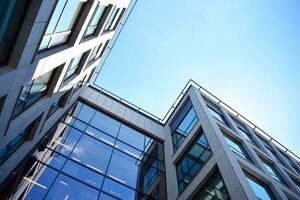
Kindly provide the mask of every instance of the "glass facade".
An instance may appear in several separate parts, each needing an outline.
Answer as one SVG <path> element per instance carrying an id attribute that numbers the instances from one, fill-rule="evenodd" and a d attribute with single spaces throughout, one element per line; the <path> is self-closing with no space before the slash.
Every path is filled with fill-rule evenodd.
<path id="1" fill-rule="evenodd" d="M 40 99 L 46 94 L 48 87 L 51 82 L 51 79 L 55 71 L 50 71 L 40 76 L 24 85 L 23 86 L 21 92 L 17 101 L 13 115 L 13 118 L 17 117 L 20 114 Z"/>
<path id="2" fill-rule="evenodd" d="M 232 138 L 226 135 L 224 135 L 225 139 L 225 140 L 227 143 L 230 149 L 235 153 L 243 158 L 248 160 L 251 161 L 248 155 L 242 145 L 238 142 Z"/>
<path id="3" fill-rule="evenodd" d="M 210 158 L 212 154 L 211 152 L 204 133 L 203 130 L 196 139 L 187 150 L 180 159 L 176 165 L 176 167 L 178 182 L 179 192 L 182 193 L 189 184 L 200 170 L 202 169 L 206 162 Z"/>
<path id="4" fill-rule="evenodd" d="M 216 171 L 209 179 L 205 184 L 197 193 L 192 199 L 193 200 L 230 200 L 230 197 L 227 190 L 225 185 L 222 179 L 221 175 L 219 171 Z"/>
<path id="5" fill-rule="evenodd" d="M 67 42 L 71 33 L 80 14 L 84 4 L 84 1 L 80 0 L 59 0 L 56 5 L 55 9 L 50 20 L 43 38 L 39 47 L 39 51 L 44 50 Z"/>
<path id="6" fill-rule="evenodd" d="M 6 65 L 14 46 L 21 27 L 27 11 L 28 6 L 30 3 L 30 1 L 18 0 L 1 0 L 0 3 L 0 67 Z"/>
<path id="7" fill-rule="evenodd" d="M 162 143 L 156 141 L 100 112 L 85 104 L 79 102 L 61 121 L 57 126 L 58 128 L 53 131 L 52 136 L 40 143 L 34 152 L 30 157 L 32 163 L 28 170 L 24 171 L 15 193 L 10 198 L 17 199 L 99 199 L 124 199 L 132 200 L 142 197 L 145 199 L 155 199 L 155 197 L 148 195 L 153 194 L 154 190 L 148 190 L 159 176 L 164 177 L 164 158 L 158 155 L 159 149 L 163 148 Z M 147 193 L 143 193 L 147 187 L 148 189 Z M 163 182 L 155 184 L 165 184 Z"/>
<path id="8" fill-rule="evenodd" d="M 94 34 L 96 30 L 96 28 L 97 28 L 102 17 L 107 6 L 99 4 L 91 20 L 92 21 L 90 21 L 85 33 L 85 37 L 87 37 Z"/>
<path id="9" fill-rule="evenodd" d="M 246 174 L 246 175 L 248 182 L 250 185 L 257 198 L 257 200 L 274 200 L 274 199 L 268 187 L 260 181 L 253 177 L 253 176 Z"/>
<path id="10" fill-rule="evenodd" d="M 78 57 L 73 58 L 66 72 L 65 77 L 64 79 L 66 80 L 72 76 L 72 75 L 76 73 L 76 71 L 80 65 L 80 64 L 82 61 L 82 60 L 84 53 L 83 54 L 76 56 Z"/>
<path id="11" fill-rule="evenodd" d="M 185 139 L 190 133 L 198 121 L 198 118 L 195 111 L 193 107 L 190 99 L 188 99 L 183 106 L 177 115 L 174 119 L 170 124 L 171 131 L 172 133 L 172 137 L 173 147 L 175 151 L 179 148 Z"/>

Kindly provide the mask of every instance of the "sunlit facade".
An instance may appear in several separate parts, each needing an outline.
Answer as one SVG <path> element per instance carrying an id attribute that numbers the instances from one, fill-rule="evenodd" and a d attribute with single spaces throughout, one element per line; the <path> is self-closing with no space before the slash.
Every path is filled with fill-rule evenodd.
<path id="1" fill-rule="evenodd" d="M 157 117 L 139 107 L 96 85 L 91 81 L 96 68 L 113 46 L 110 45 L 118 33 L 118 27 L 123 26 L 135 1 L 125 0 L 49 0 L 15 1 L 5 0 L 0 3 L 0 137 L 0 199 L 22 200 L 45 199 L 128 200 L 248 200 L 256 199 L 265 200 L 300 200 L 300 158 L 219 99 L 193 81 L 189 82 L 164 118 Z"/>

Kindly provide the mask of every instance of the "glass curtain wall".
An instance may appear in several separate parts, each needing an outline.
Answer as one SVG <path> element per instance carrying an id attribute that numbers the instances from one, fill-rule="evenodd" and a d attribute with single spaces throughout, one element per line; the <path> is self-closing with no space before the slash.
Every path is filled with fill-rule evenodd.
<path id="1" fill-rule="evenodd" d="M 152 180 L 160 174 L 164 176 L 164 160 L 157 156 L 157 147 L 162 144 L 94 109 L 83 103 L 78 103 L 73 110 L 68 113 L 61 121 L 58 126 L 57 131 L 46 141 L 41 143 L 30 157 L 34 160 L 32 166 L 20 177 L 23 177 L 14 194 L 10 198 L 17 199 L 99 199 L 123 199 L 127 200 L 141 199 L 157 199 L 154 195 L 150 196 L 142 193 L 142 186 L 140 179 L 142 169 L 145 169 L 146 182 L 145 187 L 149 187 L 154 181 Z"/>

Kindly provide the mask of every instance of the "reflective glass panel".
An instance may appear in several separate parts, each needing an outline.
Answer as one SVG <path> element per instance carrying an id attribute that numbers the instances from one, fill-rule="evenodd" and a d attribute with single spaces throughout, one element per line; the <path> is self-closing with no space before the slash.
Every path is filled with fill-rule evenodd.
<path id="1" fill-rule="evenodd" d="M 71 178 L 64 175 L 60 174 L 51 188 L 45 199 L 48 200 L 65 199 L 63 200 L 70 199 L 91 200 L 97 200 L 98 196 L 98 191 L 94 189 Z"/>
<path id="2" fill-rule="evenodd" d="M 254 193 L 255 193 L 258 200 L 273 200 L 273 197 L 272 199 L 269 191 L 269 190 L 266 185 L 263 184 L 253 178 L 254 177 L 247 176 L 247 179 Z"/>
<path id="3" fill-rule="evenodd" d="M 209 199 L 216 200 L 229 200 L 230 198 L 230 197 L 227 190 L 225 185 L 222 179 L 221 175 L 218 170 L 217 172 L 214 173 L 205 184 L 197 193 L 193 198 L 193 200 L 211 200 Z"/>
<path id="4" fill-rule="evenodd" d="M 183 155 L 179 161 L 176 165 L 178 181 L 179 191 L 180 193 L 184 191 L 184 190 L 191 181 L 195 176 L 202 168 L 206 161 L 210 158 L 212 154 L 210 150 L 205 136 L 203 132 L 201 132 L 194 142 L 190 147 Z"/>
<path id="5" fill-rule="evenodd" d="M 79 162 L 80 162 L 93 169 L 101 173 L 104 173 L 108 164 L 109 160 L 112 150 L 112 148 L 105 144 L 85 135 L 83 135 L 74 149 L 72 153 L 71 158 L 73 158 Z"/>
<path id="6" fill-rule="evenodd" d="M 245 159 L 248 159 L 249 160 L 248 156 L 241 145 L 241 144 L 238 143 L 238 142 L 231 138 L 227 136 L 223 136 L 225 137 L 225 140 L 232 151 Z"/>

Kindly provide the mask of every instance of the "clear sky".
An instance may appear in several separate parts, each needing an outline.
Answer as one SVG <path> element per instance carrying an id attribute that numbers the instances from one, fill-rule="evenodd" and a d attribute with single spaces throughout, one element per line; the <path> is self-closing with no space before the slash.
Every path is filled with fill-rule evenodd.
<path id="1" fill-rule="evenodd" d="M 187 81 L 191 78 L 220 98 L 300 156 L 300 34 L 300 0 L 188 0 L 184 1 L 174 0 L 139 0 L 113 49 L 97 81 L 99 85 L 113 92 L 152 113 L 162 117 L 167 111 Z"/>

